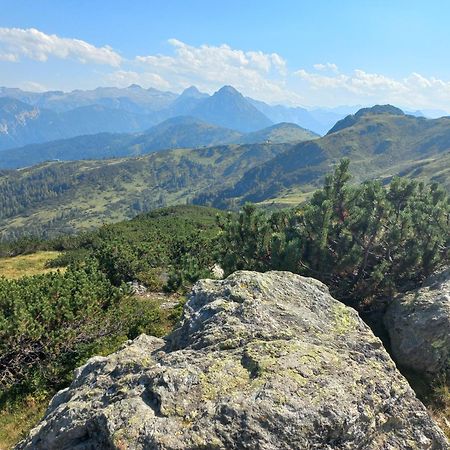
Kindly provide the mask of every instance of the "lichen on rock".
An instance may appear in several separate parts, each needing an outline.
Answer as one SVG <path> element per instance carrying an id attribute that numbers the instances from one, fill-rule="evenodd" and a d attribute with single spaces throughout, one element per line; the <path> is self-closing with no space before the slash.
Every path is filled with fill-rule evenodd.
<path id="1" fill-rule="evenodd" d="M 202 280 L 195 285 L 185 307 L 180 327 L 164 340 L 142 335 L 117 352 L 107 357 L 96 357 L 77 370 L 72 385 L 54 397 L 43 420 L 17 448 L 41 450 L 139 449 L 262 449 L 329 449 L 449 449 L 448 442 L 430 417 L 375 336 L 353 311 L 332 298 L 323 283 L 286 272 L 261 273 L 240 271 L 223 280 Z"/>

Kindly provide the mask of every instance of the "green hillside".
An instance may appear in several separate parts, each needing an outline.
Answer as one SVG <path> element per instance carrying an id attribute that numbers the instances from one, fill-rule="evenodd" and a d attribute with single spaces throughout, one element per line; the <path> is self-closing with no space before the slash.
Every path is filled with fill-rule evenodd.
<path id="1" fill-rule="evenodd" d="M 319 135 L 309 130 L 292 123 L 283 122 L 252 133 L 248 133 L 241 138 L 240 143 L 246 143 L 263 142 L 268 141 L 275 143 L 297 142 L 315 139 L 320 137 Z"/>
<path id="2" fill-rule="evenodd" d="M 95 161 L 51 162 L 20 170 L 4 171 L 0 179 L 0 231 L 3 238 L 25 233 L 49 235 L 95 227 L 105 222 L 115 222 L 158 207 L 177 204 L 185 204 L 201 192 L 214 192 L 239 180 L 245 172 L 287 150 L 291 145 L 252 144 L 248 145 L 231 145 L 197 149 L 182 149 L 160 152 L 135 158 Z"/>
<path id="3" fill-rule="evenodd" d="M 0 179 L 0 230 L 3 238 L 31 232 L 46 235 L 92 228 L 106 222 L 115 222 L 161 206 L 191 203 L 232 208 L 247 201 L 286 206 L 297 204 L 306 199 L 322 183 L 323 177 L 343 157 L 350 158 L 354 183 L 376 177 L 388 183 L 394 175 L 399 174 L 418 179 L 436 181 L 450 189 L 450 118 L 428 119 L 409 116 L 394 110 L 377 107 L 344 120 L 336 131 L 331 132 L 324 137 L 296 144 L 264 144 L 226 145 L 196 149 L 181 149 L 159 152 L 138 157 L 100 161 L 52 162 L 20 170 L 4 171 Z"/>
<path id="4" fill-rule="evenodd" d="M 107 159 L 120 157 L 137 156 L 163 150 L 182 148 L 196 148 L 229 144 L 278 143 L 295 143 L 319 137 L 314 133 L 291 123 L 281 123 L 258 131 L 245 134 L 237 131 L 210 124 L 198 119 L 187 116 L 181 116 L 166 120 L 140 134 L 132 133 L 102 133 L 78 136 L 68 139 L 64 139 L 38 144 L 34 144 L 14 149 L 0 150 L 0 168 L 7 169 L 26 167 L 46 161 L 56 160 L 65 161 L 73 161 L 87 159 Z"/>
<path id="5" fill-rule="evenodd" d="M 213 125 L 191 117 L 175 117 L 152 127 L 140 134 L 132 133 L 105 133 L 77 136 L 69 139 L 65 139 L 38 144 L 28 145 L 17 149 L 0 151 L 0 168 L 17 168 L 24 167 L 50 160 L 59 160 L 64 161 L 90 159 L 96 159 L 135 156 L 162 150 L 178 148 L 194 148 L 233 143 L 237 143 L 241 140 L 242 134 L 236 131 Z"/>
<path id="6" fill-rule="evenodd" d="M 324 137 L 313 141 L 302 142 L 270 161 L 251 170 L 231 189 L 226 188 L 219 193 L 201 195 L 195 200 L 200 203 L 210 203 L 222 207 L 245 201 L 260 202 L 272 199 L 278 203 L 288 196 L 296 200 L 319 186 L 325 174 L 343 157 L 350 158 L 351 168 L 356 183 L 371 178 L 381 178 L 387 181 L 396 174 L 403 174 L 425 180 L 437 181 L 448 188 L 450 183 L 449 163 L 450 135 L 450 118 L 428 119 L 406 115 L 390 108 L 374 107 L 354 116 L 346 118 Z"/>

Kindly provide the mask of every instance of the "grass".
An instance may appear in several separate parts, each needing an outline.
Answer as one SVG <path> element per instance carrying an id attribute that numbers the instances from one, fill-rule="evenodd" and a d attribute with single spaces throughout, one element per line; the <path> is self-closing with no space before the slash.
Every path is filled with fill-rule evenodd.
<path id="1" fill-rule="evenodd" d="M 0 276 L 10 279 L 17 279 L 26 276 L 31 276 L 50 272 L 58 270 L 53 268 L 51 269 L 45 267 L 46 263 L 51 260 L 56 258 L 62 254 L 60 252 L 52 251 L 41 251 L 33 254 L 4 258 L 0 258 Z"/>
<path id="2" fill-rule="evenodd" d="M 418 397 L 426 407 L 432 417 L 440 427 L 447 437 L 450 440 L 450 384 L 446 377 L 437 377 L 437 379 L 431 382 L 419 374 L 405 368 L 401 368 L 401 372 L 406 378 Z"/>
<path id="3" fill-rule="evenodd" d="M 449 440 L 450 438 L 450 388 L 449 384 L 441 384 L 441 385 L 434 387 L 431 398 L 428 402 L 426 401 L 425 403 L 435 421 L 437 422 L 443 431 L 446 435 Z"/>
<path id="4" fill-rule="evenodd" d="M 24 438 L 27 434 L 38 422 L 43 416 L 47 407 L 51 396 L 47 396 L 36 399 L 32 397 L 27 397 L 24 401 L 12 406 L 6 408 L 0 412 L 0 450 L 8 450 L 13 448 L 20 440 Z"/>
<path id="5" fill-rule="evenodd" d="M 298 189 L 290 189 L 284 192 L 281 192 L 277 197 L 268 199 L 260 202 L 257 204 L 263 207 L 295 207 L 309 200 L 312 196 L 314 190 L 312 187 L 310 191 L 306 192 Z"/>

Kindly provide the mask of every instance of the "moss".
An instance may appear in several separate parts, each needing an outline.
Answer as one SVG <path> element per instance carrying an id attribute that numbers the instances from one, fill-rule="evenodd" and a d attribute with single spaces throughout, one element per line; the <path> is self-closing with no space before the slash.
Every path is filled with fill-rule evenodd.
<path id="1" fill-rule="evenodd" d="M 352 314 L 351 310 L 343 304 L 334 304 L 332 311 L 332 315 L 334 322 L 334 331 L 338 334 L 346 334 L 355 331 L 357 327 L 357 323 L 355 319 Z"/>
<path id="2" fill-rule="evenodd" d="M 213 363 L 204 374 L 199 376 L 203 399 L 208 400 L 213 400 L 221 396 L 232 394 L 249 384 L 250 377 L 248 372 L 233 356 Z"/>
<path id="3" fill-rule="evenodd" d="M 291 379 L 301 386 L 307 384 L 308 380 L 308 378 L 302 375 L 296 371 L 292 369 L 288 369 L 280 373 L 280 375 L 284 377 L 282 378 L 287 378 Z"/>
<path id="4" fill-rule="evenodd" d="M 298 385 L 303 386 L 308 382 L 308 378 L 316 376 L 318 372 L 322 371 L 323 352 L 320 347 L 312 345 L 306 345 L 297 341 L 283 340 L 269 342 L 259 341 L 250 343 L 246 346 L 241 362 L 245 368 L 249 371 L 250 376 L 253 380 L 258 380 L 274 377 L 279 377 L 293 381 Z M 338 360 L 333 358 L 333 364 Z M 255 385 L 255 381 L 251 382 Z"/>
<path id="5" fill-rule="evenodd" d="M 447 340 L 444 338 L 440 338 L 442 339 L 437 339 L 432 342 L 431 345 L 434 349 L 440 349 L 446 346 L 447 344 Z"/>

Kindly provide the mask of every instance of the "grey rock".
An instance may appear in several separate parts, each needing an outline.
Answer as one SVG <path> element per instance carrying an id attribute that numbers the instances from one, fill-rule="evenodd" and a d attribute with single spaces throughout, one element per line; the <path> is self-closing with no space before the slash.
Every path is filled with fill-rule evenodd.
<path id="1" fill-rule="evenodd" d="M 148 291 L 147 287 L 144 285 L 135 280 L 136 281 L 133 281 L 127 282 L 127 284 L 130 288 L 133 295 L 142 296 L 144 296 Z"/>
<path id="2" fill-rule="evenodd" d="M 450 267 L 445 270 L 429 278 L 421 288 L 395 298 L 385 314 L 384 322 L 390 337 L 393 356 L 399 365 L 412 369 L 426 376 L 433 377 L 440 373 L 445 372 L 450 376 Z"/>
<path id="3" fill-rule="evenodd" d="M 383 348 L 380 341 L 360 319 L 356 312 L 332 298 L 323 284 L 315 280 L 284 272 L 255 273 L 242 271 L 233 274 L 224 280 L 203 280 L 196 284 L 186 305 L 181 326 L 164 340 L 142 335 L 117 352 L 107 357 L 95 357 L 76 371 L 73 383 L 54 397 L 43 420 L 17 448 L 38 450 L 149 449 L 177 450 L 184 449 L 300 449 L 304 450 L 407 449 L 450 449 L 449 444 Z"/>

